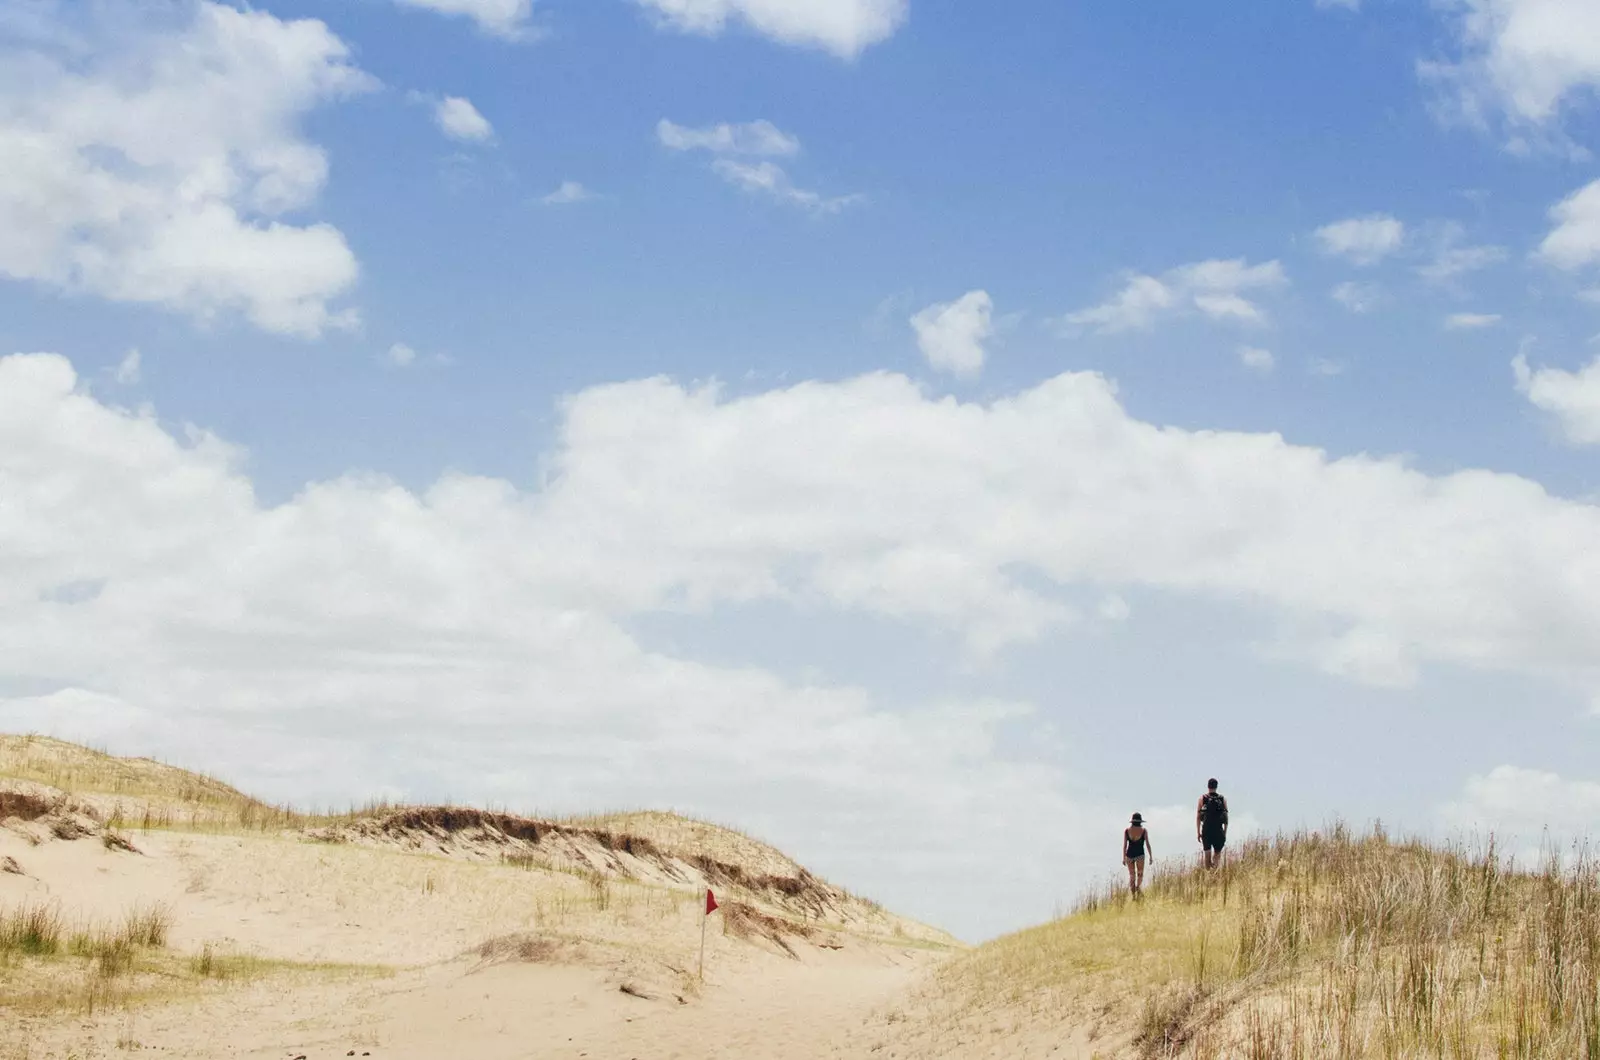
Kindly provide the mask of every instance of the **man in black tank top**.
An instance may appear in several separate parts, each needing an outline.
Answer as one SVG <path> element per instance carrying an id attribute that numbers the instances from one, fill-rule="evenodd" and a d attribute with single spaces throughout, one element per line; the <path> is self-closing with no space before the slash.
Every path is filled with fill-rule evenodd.
<path id="1" fill-rule="evenodd" d="M 1197 841 L 1202 845 L 1204 864 L 1208 870 L 1221 864 L 1228 826 L 1228 808 L 1226 800 L 1218 791 L 1218 781 L 1213 778 L 1208 781 L 1208 792 L 1200 798 L 1197 807 Z"/>

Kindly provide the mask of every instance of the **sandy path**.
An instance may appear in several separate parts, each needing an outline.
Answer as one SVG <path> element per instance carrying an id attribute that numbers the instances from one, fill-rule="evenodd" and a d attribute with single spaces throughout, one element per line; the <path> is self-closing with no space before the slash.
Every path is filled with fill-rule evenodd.
<path id="1" fill-rule="evenodd" d="M 874 1014 L 909 989 L 937 958 L 918 952 L 838 953 L 806 949 L 797 962 L 757 952 L 731 956 L 708 977 L 703 995 L 684 1004 L 672 996 L 647 1000 L 624 994 L 602 970 L 573 966 L 505 965 L 476 969 L 460 961 L 387 979 L 262 985 L 216 991 L 204 999 L 117 1014 L 30 1036 L 27 1056 L 126 1056 L 130 1050 L 189 1060 L 228 1058 L 321 1060 L 351 1055 L 396 1060 L 438 1060 L 444 1056 L 494 1060 L 597 1058 L 651 1060 L 866 1058 L 881 1036 L 868 1028 Z"/>

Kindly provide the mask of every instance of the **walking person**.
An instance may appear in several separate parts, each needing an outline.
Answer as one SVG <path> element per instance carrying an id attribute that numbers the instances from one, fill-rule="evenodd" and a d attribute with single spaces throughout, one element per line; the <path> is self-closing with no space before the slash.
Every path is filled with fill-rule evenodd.
<path id="1" fill-rule="evenodd" d="M 1207 793 L 1200 797 L 1197 807 L 1197 841 L 1201 844 L 1205 868 L 1213 869 L 1221 864 L 1227 834 L 1229 815 L 1227 801 L 1218 791 L 1218 782 L 1214 777 L 1208 780 Z"/>
<path id="2" fill-rule="evenodd" d="M 1148 830 L 1143 827 L 1141 813 L 1135 812 L 1132 816 L 1130 825 L 1124 832 L 1123 864 L 1128 868 L 1131 895 L 1137 896 L 1141 895 L 1146 862 L 1153 862 L 1153 848 Z"/>

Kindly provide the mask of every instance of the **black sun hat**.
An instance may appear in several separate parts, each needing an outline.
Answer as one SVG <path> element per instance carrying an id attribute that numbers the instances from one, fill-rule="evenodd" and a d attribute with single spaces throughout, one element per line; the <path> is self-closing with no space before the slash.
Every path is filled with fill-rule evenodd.
<path id="1" fill-rule="evenodd" d="M 1141 814 L 1137 812 L 1132 814 L 1131 823 L 1135 825 L 1141 825 L 1143 819 Z"/>

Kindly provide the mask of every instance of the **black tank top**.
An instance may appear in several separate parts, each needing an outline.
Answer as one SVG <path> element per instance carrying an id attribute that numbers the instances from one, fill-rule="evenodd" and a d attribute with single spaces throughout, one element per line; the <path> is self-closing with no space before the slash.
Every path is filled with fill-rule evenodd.
<path id="1" fill-rule="evenodd" d="M 1125 830 L 1124 836 L 1125 842 L 1125 857 L 1136 858 L 1145 856 L 1145 846 L 1148 835 L 1147 830 L 1137 839 L 1131 837 L 1131 828 Z"/>

